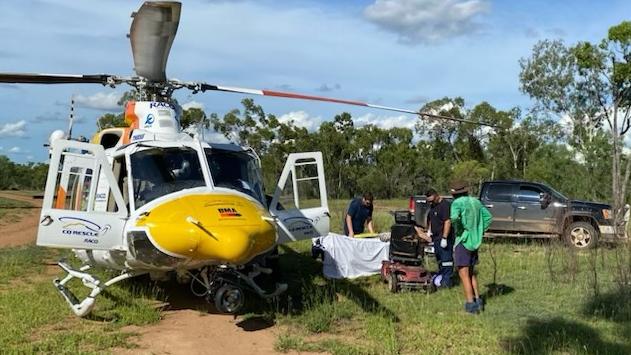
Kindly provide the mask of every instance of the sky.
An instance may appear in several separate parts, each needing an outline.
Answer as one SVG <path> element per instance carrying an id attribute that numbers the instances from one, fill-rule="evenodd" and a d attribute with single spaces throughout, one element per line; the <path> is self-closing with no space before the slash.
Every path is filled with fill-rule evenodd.
<path id="1" fill-rule="evenodd" d="M 485 100 L 501 110 L 518 106 L 527 109 L 533 102 L 519 91 L 519 59 L 529 55 L 534 44 L 541 39 L 563 39 L 568 45 L 581 40 L 598 41 L 605 36 L 609 27 L 629 19 L 631 1 L 455 0 L 282 0 L 184 0 L 179 28 L 167 66 L 167 77 L 188 81 L 200 81 L 219 85 L 278 90 L 364 101 L 375 104 L 417 110 L 426 102 L 444 97 L 462 96 L 470 107 Z M 0 0 L 0 72 L 13 72 L 133 75 L 133 65 L 127 33 L 131 24 L 130 14 L 139 8 L 143 1 L 103 0 Z M 67 130 L 70 98 L 74 96 L 76 121 L 72 135 L 90 136 L 95 132 L 97 118 L 107 112 L 119 113 L 122 109 L 115 104 L 127 87 L 108 88 L 98 85 L 0 85 L 0 154 L 20 163 L 45 161 L 49 152 L 43 147 L 53 129 Z M 351 113 L 357 125 L 375 124 L 381 127 L 413 127 L 418 117 L 358 107 L 298 100 L 254 97 L 266 112 L 312 130 L 341 112 Z M 181 90 L 174 95 L 184 107 L 199 107 L 210 113 L 223 114 L 240 106 L 243 95 L 226 93 L 191 94 Z"/>

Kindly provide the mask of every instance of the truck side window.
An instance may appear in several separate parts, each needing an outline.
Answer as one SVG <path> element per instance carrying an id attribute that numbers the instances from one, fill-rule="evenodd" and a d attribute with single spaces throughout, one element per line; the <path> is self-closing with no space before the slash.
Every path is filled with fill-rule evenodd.
<path id="1" fill-rule="evenodd" d="M 487 190 L 486 197 L 489 200 L 499 202 L 512 202 L 512 184 L 495 183 L 494 184 L 490 184 Z"/>
<path id="2" fill-rule="evenodd" d="M 518 199 L 519 202 L 534 203 L 539 203 L 540 199 L 540 194 L 545 192 L 539 188 L 534 186 L 522 185 L 519 190 Z"/>

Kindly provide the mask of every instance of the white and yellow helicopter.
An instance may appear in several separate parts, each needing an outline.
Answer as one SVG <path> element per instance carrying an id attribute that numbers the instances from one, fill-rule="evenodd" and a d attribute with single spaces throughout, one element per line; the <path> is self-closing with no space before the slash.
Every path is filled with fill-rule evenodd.
<path id="1" fill-rule="evenodd" d="M 90 314 L 97 297 L 104 289 L 120 281 L 144 274 L 159 278 L 177 275 L 178 280 L 190 282 L 193 293 L 214 302 L 219 312 L 237 313 L 244 304 L 246 289 L 266 298 L 277 296 L 288 287 L 277 283 L 274 289 L 266 290 L 254 280 L 259 275 L 272 273 L 265 260 L 277 244 L 325 235 L 329 230 L 330 219 L 322 158 L 319 152 L 290 154 L 270 202 L 264 195 L 260 162 L 254 150 L 232 144 L 208 143 L 181 131 L 179 121 L 181 109 L 171 97 L 175 90 L 188 89 L 194 92 L 217 91 L 333 102 L 415 114 L 419 112 L 352 101 L 283 92 L 230 87 L 167 79 L 165 72 L 168 55 L 178 27 L 181 5 L 177 2 L 145 2 L 134 15 L 129 36 L 137 76 L 127 77 L 106 74 L 76 75 L 0 73 L 0 83 L 33 84 L 100 84 L 112 87 L 126 83 L 136 89 L 137 100 L 126 103 L 125 118 L 130 127 L 105 129 L 98 132 L 89 143 L 66 139 L 58 132 L 52 135 L 50 143 L 51 157 L 37 239 L 39 246 L 72 249 L 84 265 L 76 270 L 63 260 L 58 263 L 67 275 L 53 283 L 77 316 Z M 75 277 L 92 291 L 85 299 L 79 300 L 66 286 Z M 107 281 L 100 280 L 90 272 L 95 267 L 117 270 L 118 275 Z"/>

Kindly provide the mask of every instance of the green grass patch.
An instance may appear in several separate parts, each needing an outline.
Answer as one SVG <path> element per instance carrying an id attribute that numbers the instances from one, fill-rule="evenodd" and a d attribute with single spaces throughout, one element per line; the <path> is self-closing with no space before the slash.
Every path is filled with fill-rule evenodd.
<path id="1" fill-rule="evenodd" d="M 283 299 L 266 308 L 252 310 L 252 317 L 258 312 L 267 312 L 267 318 L 275 320 L 282 330 L 275 345 L 278 351 L 312 351 L 336 354 L 474 354 L 481 353 L 546 354 L 631 354 L 631 289 L 620 281 L 631 254 L 623 247 L 602 247 L 596 252 L 573 253 L 561 244 L 547 241 L 486 240 L 480 252 L 481 263 L 478 267 L 480 288 L 487 301 L 486 311 L 477 317 L 464 313 L 462 292 L 459 286 L 431 294 L 407 291 L 391 294 L 378 276 L 346 280 L 327 280 L 321 276 L 322 264 L 310 258 L 311 245 L 309 240 L 281 246 L 279 262 L 283 279 L 291 286 Z M 129 280 L 113 286 L 100 296 L 92 316 L 86 319 L 77 319 L 53 287 L 49 276 L 42 275 L 45 267 L 41 261 L 58 259 L 70 253 L 30 246 L 0 251 L 0 350 L 9 353 L 97 353 L 129 345 L 129 334 L 121 331 L 122 326 L 152 324 L 160 319 L 160 310 L 152 306 L 156 301 L 168 299 L 172 294 L 143 278 Z M 389 210 L 406 209 L 407 201 L 377 201 L 375 215 L 384 214 L 381 230 L 387 230 L 392 222 L 385 220 Z M 333 215 L 339 217 L 340 224 L 332 220 L 332 229 L 339 231 L 343 209 L 349 201 L 331 201 Z M 88 291 L 75 281 L 70 286 L 80 298 Z M 435 260 L 428 258 L 425 263 L 431 271 L 436 269 Z M 111 275 L 98 271 L 97 276 L 104 280 Z"/>
<path id="2" fill-rule="evenodd" d="M 4 209 L 21 208 L 29 208 L 33 206 L 33 205 L 28 203 L 24 201 L 21 201 L 0 197 L 0 208 Z"/>
<path id="3" fill-rule="evenodd" d="M 32 246 L 0 250 L 0 330 L 0 350 L 9 353 L 99 353 L 115 347 L 129 347 L 127 339 L 133 335 L 122 331 L 122 327 L 128 325 L 143 325 L 157 322 L 160 318 L 160 310 L 152 306 L 156 299 L 163 298 L 162 291 L 149 282 L 129 280 L 113 286 L 100 295 L 93 313 L 85 319 L 79 319 L 72 313 L 65 301 L 53 286 L 51 276 L 42 275 L 46 262 L 68 255 L 68 251 L 60 251 Z M 72 281 L 70 286 L 78 297 L 87 296 L 88 290 L 77 281 Z M 112 275 L 100 271 L 97 276 L 104 280 Z M 60 278 L 63 274 L 60 269 L 58 275 Z"/>
<path id="4" fill-rule="evenodd" d="M 48 258 L 57 253 L 37 246 L 30 245 L 28 246 L 16 247 L 12 248 L 0 249 L 0 286 L 25 275 L 39 274 L 43 270 L 44 266 L 43 261 Z"/>
<path id="5" fill-rule="evenodd" d="M 325 351 L 337 354 L 369 353 L 382 354 L 412 354 L 417 353 L 440 354 L 510 353 L 517 354 L 631 354 L 631 288 L 621 283 L 621 266 L 627 265 L 631 254 L 624 246 L 599 248 L 596 252 L 573 252 L 560 242 L 499 239 L 485 241 L 480 252 L 481 262 L 478 268 L 480 290 L 487 300 L 486 311 L 476 317 L 464 312 L 462 291 L 460 286 L 430 294 L 408 291 L 391 294 L 378 276 L 336 281 L 324 279 L 321 275 L 321 264 L 310 257 L 310 242 L 296 242 L 282 249 L 281 262 L 286 277 L 290 279 L 290 293 L 298 287 L 302 290 L 302 308 L 276 318 L 285 331 L 279 336 L 276 346 L 279 351 Z M 382 203 L 394 209 L 406 209 L 404 201 L 389 203 Z M 426 266 L 433 271 L 438 268 L 433 258 L 426 258 Z M 345 206 L 346 201 L 332 201 L 331 206 Z M 343 211 L 332 210 L 332 215 L 342 216 Z M 307 271 L 297 271 L 295 265 Z M 331 226 L 335 231 L 335 217 Z"/>
<path id="6" fill-rule="evenodd" d="M 26 212 L 29 208 L 33 208 L 33 205 L 24 201 L 21 201 L 0 197 L 0 223 L 15 222 L 20 219 L 20 215 Z"/>

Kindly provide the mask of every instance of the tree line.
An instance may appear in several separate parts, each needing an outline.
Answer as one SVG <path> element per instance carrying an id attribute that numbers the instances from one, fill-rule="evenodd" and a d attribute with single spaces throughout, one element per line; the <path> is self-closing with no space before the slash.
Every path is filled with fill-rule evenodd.
<path id="1" fill-rule="evenodd" d="M 46 182 L 48 168 L 48 164 L 44 163 L 34 163 L 20 164 L 13 162 L 6 156 L 0 154 L 0 190 L 43 190 Z"/>
<path id="2" fill-rule="evenodd" d="M 520 90 L 533 99 L 532 108 L 525 112 L 517 107 L 501 110 L 486 102 L 470 104 L 460 97 L 448 97 L 428 102 L 419 111 L 496 125 L 496 128 L 418 116 L 414 129 L 402 128 L 385 129 L 372 125 L 358 127 L 349 113 L 344 112 L 321 124 L 317 130 L 310 131 L 291 122 L 282 122 L 249 98 L 242 100 L 242 108 L 233 110 L 224 115 L 208 114 L 197 107 L 183 111 L 181 122 L 183 128 L 202 126 L 216 130 L 235 143 L 251 147 L 258 153 L 262 161 L 264 182 L 269 192 L 273 189 L 288 153 L 303 151 L 319 151 L 323 152 L 329 196 L 333 198 L 347 198 L 369 190 L 378 198 L 402 198 L 423 192 L 430 187 L 446 192 L 449 180 L 458 179 L 466 180 L 474 187 L 489 179 L 520 179 L 544 182 L 569 196 L 576 198 L 611 202 L 619 209 L 629 199 L 628 182 L 631 172 L 631 162 L 625 138 L 631 126 L 631 22 L 624 22 L 611 28 L 600 43 L 579 42 L 570 46 L 559 40 L 542 40 L 534 46 L 531 55 L 520 60 Z M 30 176 L 7 174 L 1 169 L 2 183 L 24 179 L 29 186 L 43 186 L 43 181 Z M 99 119 L 98 127 L 125 125 L 121 115 L 106 114 Z M 133 97 L 134 93 L 126 93 L 119 104 Z M 22 166 L 14 169 L 34 169 Z"/>

